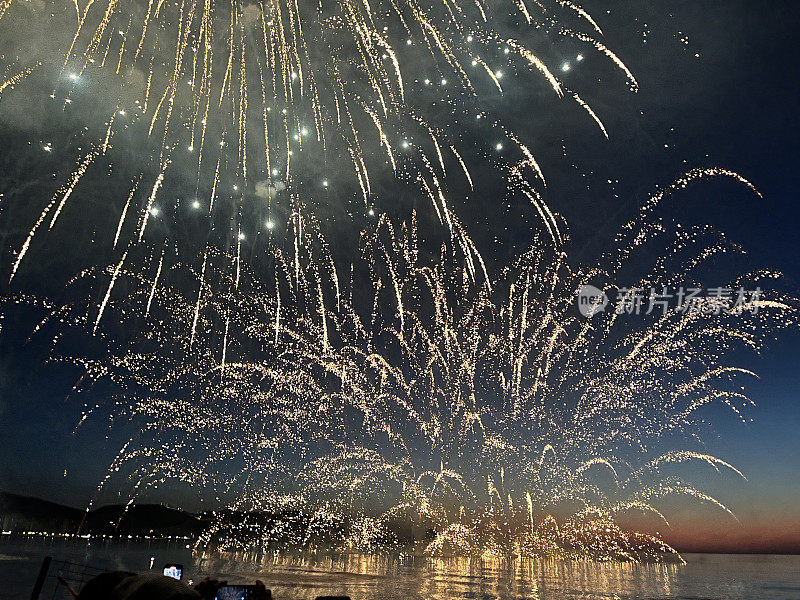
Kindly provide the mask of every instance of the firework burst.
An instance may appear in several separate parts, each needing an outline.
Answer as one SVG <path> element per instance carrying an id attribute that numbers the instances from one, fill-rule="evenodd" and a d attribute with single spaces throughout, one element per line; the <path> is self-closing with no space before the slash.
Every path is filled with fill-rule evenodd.
<path id="1" fill-rule="evenodd" d="M 645 512 L 669 525 L 658 504 L 668 496 L 682 496 L 730 510 L 674 471 L 681 463 L 696 462 L 744 476 L 725 461 L 695 450 L 658 452 L 663 443 L 702 434 L 704 407 L 721 404 L 744 419 L 749 402 L 741 382 L 754 374 L 729 362 L 741 347 L 757 350 L 779 329 L 797 324 L 796 300 L 773 292 L 731 311 L 719 311 L 711 299 L 701 299 L 693 311 L 673 309 L 632 322 L 614 310 L 586 319 L 576 311 L 576 291 L 589 282 L 609 291 L 633 272 L 640 273 L 630 286 L 647 289 L 693 282 L 706 267 L 737 249 L 707 229 L 670 228 L 651 215 L 665 189 L 618 236 L 619 245 L 596 267 L 573 266 L 557 248 L 538 242 L 489 282 L 463 247 L 445 234 L 441 244 L 419 238 L 415 218 L 397 227 L 384 217 L 362 239 L 362 259 L 342 278 L 318 225 L 298 204 L 290 219 L 295 235 L 285 249 L 275 248 L 266 277 L 238 264 L 236 253 L 209 253 L 200 272 L 179 261 L 166 268 L 164 254 L 152 252 L 158 275 L 152 280 L 117 263 L 83 272 L 73 283 L 104 281 L 107 288 L 98 307 L 80 301 L 51 307 L 38 331 L 56 331 L 55 356 L 84 370 L 76 390 L 92 396 L 97 385 L 111 384 L 110 399 L 88 404 L 84 419 L 103 415 L 136 423 L 139 432 L 117 455 L 108 478 L 128 477 L 132 500 L 149 489 L 177 479 L 231 502 L 204 540 L 233 545 L 253 542 L 306 547 L 327 543 L 370 550 L 402 541 L 396 524 L 437 534 L 426 544 L 427 553 L 514 553 L 630 560 L 655 559 L 674 552 L 658 538 L 624 531 L 616 520 L 630 511 Z M 64 323 L 79 334 L 89 329 L 101 343 L 96 354 L 63 354 Z M 780 275 L 766 271 L 736 275 L 727 284 L 773 287 Z M 676 182 L 673 191 L 700 177 L 727 173 L 697 171 Z"/>
<path id="2" fill-rule="evenodd" d="M 476 188 L 471 168 L 494 169 L 510 193 L 530 203 L 555 242 L 561 239 L 563 227 L 541 196 L 546 180 L 532 150 L 484 104 L 494 104 L 507 78 L 515 84 L 547 89 L 557 101 L 574 101 L 607 133 L 595 110 L 555 74 L 557 57 L 584 46 L 618 69 L 634 90 L 637 82 L 622 62 L 603 42 L 600 27 L 583 8 L 563 0 L 490 6 L 484 2 L 315 2 L 278 0 L 269 2 L 190 0 L 121 3 L 114 0 L 92 0 L 43 8 L 56 31 L 68 30 L 58 62 L 16 56 L 11 74 L 0 85 L 0 90 L 18 86 L 37 69 L 40 87 L 50 82 L 52 111 L 76 112 L 85 104 L 88 117 L 79 129 L 84 150 L 74 158 L 76 167 L 42 209 L 16 247 L 10 277 L 12 281 L 39 238 L 59 226 L 64 211 L 82 211 L 79 186 L 99 185 L 100 172 L 110 169 L 131 183 L 120 199 L 118 220 L 91 225 L 108 231 L 119 256 L 165 228 L 180 232 L 187 208 L 207 215 L 203 236 L 211 246 L 225 247 L 248 235 L 270 239 L 276 224 L 283 222 L 298 198 L 327 219 L 349 215 L 359 221 L 391 207 L 397 200 L 381 192 L 388 178 L 396 178 L 432 206 L 441 223 L 467 251 L 467 237 L 458 232 L 451 195 Z M 0 27 L 8 30 L 6 53 L 12 57 L 37 16 L 35 7 L 9 0 L 0 5 Z M 62 152 L 47 142 L 46 152 Z"/>

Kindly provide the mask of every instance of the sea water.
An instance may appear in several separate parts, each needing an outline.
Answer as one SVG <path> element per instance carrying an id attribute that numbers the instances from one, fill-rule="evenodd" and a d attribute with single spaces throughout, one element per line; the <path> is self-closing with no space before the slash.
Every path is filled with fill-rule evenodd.
<path id="1" fill-rule="evenodd" d="M 40 600 L 67 598 L 66 589 L 55 580 L 60 572 L 76 587 L 100 570 L 160 571 L 166 563 L 183 563 L 185 579 L 196 581 L 207 575 L 234 583 L 250 583 L 259 578 L 272 590 L 274 600 L 313 598 L 320 595 L 345 594 L 356 600 L 376 599 L 391 600 L 531 599 L 556 600 L 625 599 L 648 600 L 665 599 L 800 600 L 800 556 L 692 554 L 685 555 L 686 565 L 606 564 L 578 561 L 544 560 L 431 559 L 412 557 L 350 554 L 197 553 L 183 539 L 164 542 L 73 540 L 33 537 L 0 536 L 0 598 L 29 598 L 44 555 L 53 558 Z"/>

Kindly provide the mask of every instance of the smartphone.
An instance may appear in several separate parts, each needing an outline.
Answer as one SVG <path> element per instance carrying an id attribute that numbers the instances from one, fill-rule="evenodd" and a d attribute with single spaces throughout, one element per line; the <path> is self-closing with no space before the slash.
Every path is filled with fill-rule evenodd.
<path id="1" fill-rule="evenodd" d="M 217 591 L 216 600 L 253 600 L 256 596 L 256 585 L 227 585 L 220 587 Z"/>
<path id="2" fill-rule="evenodd" d="M 183 571 L 183 565 L 179 564 L 166 564 L 163 569 L 163 575 L 177 580 L 181 580 Z"/>

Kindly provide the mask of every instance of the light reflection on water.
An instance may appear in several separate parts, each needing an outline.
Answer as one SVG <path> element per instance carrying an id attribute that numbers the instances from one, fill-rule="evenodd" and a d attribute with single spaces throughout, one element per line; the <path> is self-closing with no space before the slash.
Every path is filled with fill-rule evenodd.
<path id="1" fill-rule="evenodd" d="M 310 598 L 324 594 L 348 594 L 354 598 L 395 600 L 410 599 L 450 600 L 478 598 L 507 600 L 524 599 L 556 600 L 702 598 L 749 600 L 764 598 L 800 599 L 800 557 L 773 556 L 687 555 L 687 565 L 645 565 L 526 559 L 509 561 L 457 559 L 437 560 L 414 558 L 405 559 L 356 555 L 324 556 L 285 555 L 262 558 L 244 554 L 211 557 L 200 564 L 237 582 L 260 578 L 272 588 L 276 598 Z"/>
<path id="2" fill-rule="evenodd" d="M 228 560 L 210 560 L 209 565 L 233 578 L 261 578 L 274 590 L 276 598 L 300 598 L 327 593 L 346 593 L 355 598 L 416 599 L 446 600 L 468 598 L 534 599 L 595 598 L 619 597 L 623 598 L 670 597 L 681 566 L 580 563 L 551 560 L 517 560 L 513 561 L 456 559 L 400 559 L 346 555 L 338 557 L 322 557 L 318 558 L 295 556 L 274 557 L 263 564 L 261 569 L 241 557 L 232 557 Z"/>
<path id="3" fill-rule="evenodd" d="M 183 562 L 188 576 L 194 578 L 210 575 L 228 579 L 232 583 L 249 583 L 258 577 L 270 587 L 276 600 L 312 598 L 325 594 L 348 594 L 355 600 L 454 600 L 481 599 L 514 600 L 518 599 L 557 600 L 634 599 L 638 600 L 693 599 L 749 600 L 762 599 L 800 600 L 800 556 L 704 555 L 686 555 L 687 565 L 653 565 L 605 564 L 551 560 L 492 560 L 404 558 L 350 554 L 332 555 L 267 555 L 256 553 L 193 554 L 181 544 L 22 540 L 0 539 L 0 591 L 0 598 L 28 597 L 41 557 L 47 554 L 108 569 L 148 570 L 151 556 L 157 569 L 167 562 Z"/>

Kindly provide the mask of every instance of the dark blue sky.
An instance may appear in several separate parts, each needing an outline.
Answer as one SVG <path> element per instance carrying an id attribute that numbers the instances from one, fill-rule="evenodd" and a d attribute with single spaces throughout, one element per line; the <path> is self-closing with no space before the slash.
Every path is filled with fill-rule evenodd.
<path id="1" fill-rule="evenodd" d="M 789 1 L 761 3 L 739 1 L 720 3 L 702 1 L 669 3 L 675 18 L 666 22 L 653 17 L 648 52 L 627 57 L 643 88 L 639 100 L 644 115 L 627 139 L 620 139 L 619 155 L 607 160 L 625 165 L 612 167 L 628 185 L 628 192 L 619 194 L 625 203 L 639 203 L 649 192 L 648 185 L 664 182 L 685 163 L 688 167 L 718 165 L 737 171 L 753 182 L 764 195 L 763 201 L 733 185 L 699 185 L 673 198 L 667 213 L 685 224 L 711 224 L 746 249 L 756 265 L 780 268 L 794 287 L 800 282 L 800 168 L 800 118 L 797 111 L 800 74 L 795 49 L 797 27 L 800 23 L 800 4 Z M 744 483 L 726 478 L 714 484 L 721 498 L 734 508 L 745 531 L 729 533 L 731 542 L 720 547 L 734 547 L 749 535 L 755 539 L 761 529 L 769 539 L 778 539 L 782 529 L 798 540 L 800 511 L 795 499 L 800 495 L 800 395 L 800 337 L 795 332 L 774 343 L 753 365 L 761 379 L 747 388 L 758 407 L 751 413 L 755 421 L 746 427 L 732 418 L 716 422 L 718 438 L 707 437 L 708 450 L 740 467 L 750 480 Z M 678 51 L 668 36 L 679 29 L 691 40 L 686 54 Z M 571 219 L 576 245 L 581 237 L 578 226 L 592 239 L 592 216 L 577 223 Z M 643 3 L 623 3 L 635 12 Z M 631 37 L 634 27 L 621 33 Z M 687 518 L 689 525 L 701 525 Z M 702 57 L 693 61 L 695 51 Z"/>
<path id="2" fill-rule="evenodd" d="M 548 203 L 564 216 L 572 231 L 571 254 L 589 261 L 606 247 L 609 239 L 658 185 L 666 185 L 688 168 L 718 165 L 741 173 L 763 193 L 763 201 L 741 186 L 718 182 L 695 186 L 669 200 L 665 210 L 670 217 L 687 224 L 711 224 L 746 249 L 755 265 L 781 269 L 792 286 L 800 282 L 800 204 L 796 195 L 800 184 L 798 94 L 797 33 L 800 29 L 800 5 L 794 0 L 773 0 L 769 2 L 694 0 L 667 2 L 586 0 L 586 9 L 600 18 L 610 44 L 632 69 L 642 87 L 639 94 L 621 93 L 617 84 L 592 104 L 609 129 L 611 141 L 605 141 L 590 122 L 559 133 L 531 119 L 523 103 L 512 118 L 522 139 L 547 139 L 543 165 L 550 181 Z M 0 345 L 0 489 L 40 496 L 80 505 L 87 501 L 127 432 L 93 423 L 72 436 L 80 407 L 65 401 L 74 373 L 41 366 L 45 348 Z M 789 528 L 800 538 L 800 508 L 793 501 L 800 496 L 800 436 L 796 435 L 800 418 L 800 335 L 792 332 L 782 337 L 751 365 L 762 377 L 748 388 L 758 405 L 748 426 L 724 416 L 715 424 L 717 435 L 707 437 L 708 451 L 736 465 L 750 478 L 747 483 L 727 477 L 709 482 L 741 518 L 743 531 Z M 523 235 L 509 231 L 509 255 L 530 241 Z M 184 494 L 172 492 L 159 499 L 182 503 Z M 6 334 L 30 324 L 4 323 Z M 560 135 L 568 151 L 566 160 L 557 149 Z"/>

